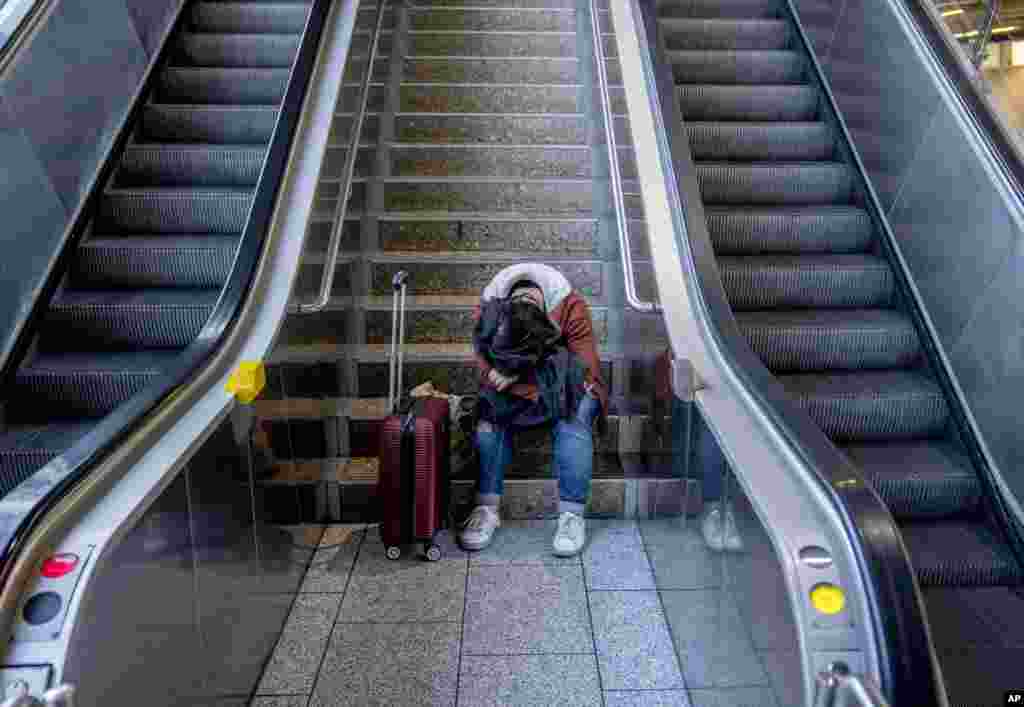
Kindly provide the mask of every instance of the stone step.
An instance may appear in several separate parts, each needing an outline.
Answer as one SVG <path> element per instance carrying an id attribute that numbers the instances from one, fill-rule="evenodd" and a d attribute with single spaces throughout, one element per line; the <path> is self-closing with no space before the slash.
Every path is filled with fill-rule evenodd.
<path id="1" fill-rule="evenodd" d="M 430 83 L 403 83 L 398 87 L 397 111 L 408 113 L 500 113 L 550 114 L 580 113 L 585 110 L 581 84 L 560 84 Z M 360 104 L 362 92 L 360 83 L 347 83 L 342 86 L 337 107 L 338 112 L 356 112 Z M 371 84 L 367 111 L 380 112 L 389 109 L 389 87 L 383 83 Z M 620 97 L 617 107 L 625 106 Z"/>
<path id="2" fill-rule="evenodd" d="M 279 524 L 338 522 L 351 523 L 380 522 L 380 513 L 376 482 L 357 480 L 336 482 L 306 482 L 258 481 L 255 488 L 257 511 L 265 522 Z M 652 478 L 593 479 L 586 512 L 588 517 L 620 518 L 646 518 L 700 514 L 702 507 L 699 481 L 664 477 Z M 507 479 L 502 503 L 502 517 L 509 520 L 549 518 L 557 515 L 557 481 L 548 479 Z M 472 480 L 453 480 L 451 487 L 451 514 L 458 523 L 471 509 L 475 488 Z"/>
<path id="3" fill-rule="evenodd" d="M 394 144 L 387 149 L 385 155 L 386 164 L 380 172 L 391 177 L 460 177 L 479 176 L 533 179 L 552 178 L 591 178 L 594 172 L 593 163 L 595 159 L 592 148 L 585 145 L 544 146 L 522 145 L 460 145 L 438 146 L 430 144 Z M 320 175 L 321 182 L 342 178 L 348 154 L 348 148 L 330 148 L 325 156 Z M 376 174 L 377 146 L 361 148 L 356 158 L 355 177 L 364 178 Z"/>
<path id="4" fill-rule="evenodd" d="M 404 83 L 494 84 L 577 84 L 580 78 L 579 60 L 574 57 L 520 57 L 421 56 L 402 58 L 398 79 Z M 365 79 L 368 56 L 352 56 L 346 63 L 344 82 L 359 83 Z M 375 60 L 373 82 L 385 83 L 391 75 L 391 57 L 379 57 Z"/>
<path id="5" fill-rule="evenodd" d="M 410 32 L 406 40 L 406 54 L 413 57 L 424 56 L 533 57 L 573 57 L 577 55 L 578 40 L 574 31 L 541 33 L 508 31 L 496 32 L 441 32 L 420 30 Z M 366 54 L 365 50 L 354 50 Z"/>
<path id="6" fill-rule="evenodd" d="M 380 196 L 380 209 L 391 212 L 420 213 L 424 212 L 445 213 L 461 212 L 537 216 L 593 216 L 596 183 L 591 179 L 554 178 L 538 179 L 474 177 L 399 177 L 376 178 L 375 184 Z M 315 194 L 314 211 L 328 213 L 332 218 L 340 190 L 340 181 L 321 181 Z M 351 186 L 348 209 L 355 211 L 365 209 L 366 184 L 360 181 Z M 604 182 L 604 194 L 599 194 L 606 200 L 610 187 Z"/>
<path id="7" fill-rule="evenodd" d="M 529 32 L 575 32 L 577 23 L 575 9 L 530 8 L 510 9 L 479 9 L 441 8 L 413 8 L 409 12 L 409 26 L 414 31 L 506 31 Z"/>
<path id="8" fill-rule="evenodd" d="M 523 114 L 456 114 L 398 113 L 394 120 L 394 143 L 467 144 L 492 145 L 503 144 L 526 145 L 570 145 L 605 144 L 605 130 L 589 131 L 587 116 L 578 113 L 537 115 Z M 333 121 L 330 138 L 331 146 L 347 147 L 350 143 L 353 118 L 350 113 L 338 113 Z M 361 137 L 362 144 L 376 144 L 379 134 L 379 114 L 369 112 L 364 119 Z M 617 118 L 615 122 L 617 144 L 624 148 L 633 144 L 626 118 Z"/>
<path id="9" fill-rule="evenodd" d="M 500 218 L 489 215 L 469 215 L 458 219 L 443 215 L 388 219 L 384 214 L 376 222 L 380 254 L 409 256 L 449 254 L 455 256 L 475 255 L 515 260 L 522 253 L 544 256 L 613 259 L 617 257 L 618 240 L 612 226 L 593 218 L 533 219 Z M 315 219 L 309 223 L 305 253 L 309 262 L 323 262 L 333 228 L 333 219 Z M 341 238 L 341 258 L 345 259 L 361 251 L 361 225 L 361 212 L 347 212 Z M 628 219 L 629 240 L 635 259 L 649 258 L 645 222 L 637 219 Z"/>

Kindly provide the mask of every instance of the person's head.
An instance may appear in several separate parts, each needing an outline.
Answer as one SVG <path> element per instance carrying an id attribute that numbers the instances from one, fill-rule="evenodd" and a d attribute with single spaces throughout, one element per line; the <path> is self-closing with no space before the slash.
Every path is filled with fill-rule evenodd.
<path id="1" fill-rule="evenodd" d="M 509 299 L 513 302 L 519 302 L 531 304 L 538 308 L 543 312 L 545 308 L 543 293 L 542 289 L 535 283 L 529 280 L 521 280 L 512 286 L 509 295 Z"/>
<path id="2" fill-rule="evenodd" d="M 492 344 L 492 351 L 496 358 L 495 366 L 501 372 L 507 375 L 522 373 L 537 365 L 558 338 L 559 332 L 542 307 L 542 299 L 539 305 L 532 300 L 532 295 L 519 298 L 510 298 Z"/>

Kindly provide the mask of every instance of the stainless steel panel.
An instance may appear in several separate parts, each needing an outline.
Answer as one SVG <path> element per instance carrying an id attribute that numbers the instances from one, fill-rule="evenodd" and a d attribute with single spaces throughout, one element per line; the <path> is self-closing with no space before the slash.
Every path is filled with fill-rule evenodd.
<path id="1" fill-rule="evenodd" d="M 146 695 L 149 705 L 177 705 L 201 694 L 202 645 L 196 619 L 196 581 L 190 533 L 185 475 L 181 475 L 170 485 L 105 562 L 83 590 L 88 591 L 78 615 L 75 640 L 70 647 L 63 680 L 78 686 L 80 704 L 132 704 L 139 695 Z"/>

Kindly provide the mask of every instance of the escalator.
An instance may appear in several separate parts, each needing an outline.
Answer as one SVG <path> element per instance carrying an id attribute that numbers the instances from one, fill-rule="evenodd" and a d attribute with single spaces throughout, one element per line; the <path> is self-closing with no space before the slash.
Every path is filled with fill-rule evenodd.
<path id="1" fill-rule="evenodd" d="M 150 82 L 149 97 L 136 113 L 129 138 L 121 153 L 111 156 L 116 165 L 86 218 L 85 234 L 67 258 L 66 273 L 54 296 L 22 335 L 26 354 L 4 389 L 6 427 L 0 437 L 0 494 L 6 494 L 59 453 L 65 451 L 115 409 L 162 375 L 203 330 L 227 282 L 245 229 L 310 10 L 309 2 L 197 2 L 187 5 Z"/>
<path id="2" fill-rule="evenodd" d="M 935 374 L 921 327 L 915 320 L 882 238 L 866 193 L 787 3 L 779 0 L 663 0 L 657 3 L 660 69 L 673 75 L 676 99 L 692 159 L 707 227 L 724 290 L 746 341 L 800 407 L 853 462 L 896 519 L 925 600 L 932 637 L 951 703 L 993 703 L 1017 683 L 1012 656 L 995 639 L 1001 623 L 1024 614 L 1023 572 L 998 519 L 997 503 L 967 454 L 946 395 Z"/>

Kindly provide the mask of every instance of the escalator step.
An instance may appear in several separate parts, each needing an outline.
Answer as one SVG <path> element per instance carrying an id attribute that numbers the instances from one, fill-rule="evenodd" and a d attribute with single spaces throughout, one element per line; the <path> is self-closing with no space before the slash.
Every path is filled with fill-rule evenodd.
<path id="1" fill-rule="evenodd" d="M 798 84 L 805 78 L 805 64 L 801 55 L 794 51 L 780 50 L 668 50 L 667 55 L 677 82 L 691 84 Z"/>
<path id="2" fill-rule="evenodd" d="M 834 136 L 828 126 L 822 122 L 800 123 L 752 123 L 686 122 L 685 127 L 694 160 L 725 161 L 799 161 L 828 160 L 834 154 Z"/>
<path id="3" fill-rule="evenodd" d="M 221 144 L 262 145 L 267 143 L 272 135 L 278 111 L 277 107 L 167 105 L 151 104 L 143 108 L 139 131 L 139 140 L 146 142 L 212 143 Z"/>
<path id="4" fill-rule="evenodd" d="M 901 532 L 920 583 L 925 586 L 1007 586 L 1024 582 L 1024 574 L 1005 544 L 980 522 L 951 520 L 940 522 L 921 522 L 901 524 Z"/>
<path id="5" fill-rule="evenodd" d="M 216 33 L 302 33 L 309 10 L 309 2 L 286 2 L 197 2 L 191 9 L 190 19 L 192 28 L 197 31 Z"/>
<path id="6" fill-rule="evenodd" d="M 97 226 L 101 232 L 239 234 L 244 229 L 253 192 L 246 190 L 135 189 L 110 190 L 102 196 L 98 209 Z"/>
<path id="7" fill-rule="evenodd" d="M 124 237 L 93 237 L 83 243 L 72 267 L 71 282 L 76 287 L 180 287 L 196 288 L 219 287 L 226 283 L 238 244 L 238 237 L 234 235 L 221 236 L 179 235 L 169 238 L 165 235 Z"/>
<path id="8" fill-rule="evenodd" d="M 836 254 L 862 252 L 867 250 L 873 238 L 872 223 L 866 211 L 855 207 L 832 207 L 803 208 L 707 208 L 705 212 L 710 237 L 717 254 L 805 253 L 828 252 Z"/>
<path id="9" fill-rule="evenodd" d="M 17 372 L 11 398 L 14 403 L 11 407 L 19 418 L 31 420 L 33 414 L 49 418 L 56 409 L 66 416 L 93 418 L 105 415 L 163 374 L 179 356 L 180 350 L 167 351 L 143 351 L 108 353 L 70 353 L 40 354 Z"/>
<path id="10" fill-rule="evenodd" d="M 150 186 L 245 187 L 254 188 L 258 180 L 266 150 L 259 147 L 195 145 L 143 145 L 137 144 L 126 147 L 115 180 L 116 187 Z"/>
<path id="11" fill-rule="evenodd" d="M 924 375 L 910 370 L 885 370 L 838 373 L 815 373 L 780 375 L 779 380 L 816 424 L 834 441 L 876 441 L 933 437 L 943 434 L 949 412 L 941 388 L 932 380 Z"/>
<path id="12" fill-rule="evenodd" d="M 94 425 L 90 422 L 56 421 L 43 425 L 8 425 L 0 434 L 0 497 L 6 496 L 15 487 L 87 433 Z"/>
<path id="13" fill-rule="evenodd" d="M 777 121 L 812 121 L 818 116 L 819 96 L 813 87 L 805 85 L 764 85 L 758 86 L 695 84 L 685 84 L 676 86 L 682 116 L 688 120 Z"/>
<path id="14" fill-rule="evenodd" d="M 705 19 L 685 17 L 662 17 L 659 22 L 668 50 L 776 50 L 788 48 L 792 42 L 788 22 L 776 19 Z"/>
<path id="15" fill-rule="evenodd" d="M 774 18 L 780 14 L 780 8 L 777 0 L 659 0 L 657 7 L 659 18 L 670 17 L 724 18 Z"/>
<path id="16" fill-rule="evenodd" d="M 938 440 L 927 440 L 902 443 L 863 444 L 846 446 L 843 450 L 881 497 L 894 517 L 901 519 L 937 518 L 957 514 L 972 514 L 977 510 L 983 493 L 982 486 L 967 457 L 949 442 Z"/>
<path id="17" fill-rule="evenodd" d="M 904 367 L 913 364 L 920 354 L 919 340 L 913 322 L 902 313 L 892 310 L 819 310 L 806 310 L 738 312 L 736 318 L 740 329 L 767 367 L 774 372 L 872 369 Z"/>
<path id="18" fill-rule="evenodd" d="M 172 289 L 120 290 L 67 290 L 59 294 L 48 310 L 41 332 L 40 348 L 45 351 L 78 350 L 184 348 L 194 340 L 209 317 L 220 294 L 220 289 L 189 289 L 180 287 Z"/>
<path id="19" fill-rule="evenodd" d="M 171 58 L 172 64 L 213 67 L 289 68 L 297 52 L 301 35 L 295 34 L 199 34 L 185 32 L 175 43 Z"/>
<path id="20" fill-rule="evenodd" d="M 869 255 L 814 255 L 795 256 L 780 255 L 749 257 L 724 256 L 718 258 L 721 277 L 729 302 L 734 310 L 817 307 L 828 308 L 853 308 L 886 307 L 892 300 L 895 286 L 892 272 L 885 260 Z"/>
<path id="21" fill-rule="evenodd" d="M 253 68 L 168 67 L 160 74 L 155 93 L 157 103 L 182 103 L 248 105 L 277 105 L 283 99 L 289 74 L 289 69 Z"/>
<path id="22" fill-rule="evenodd" d="M 852 171 L 843 163 L 747 164 L 711 163 L 697 163 L 696 172 L 704 203 L 711 205 L 727 204 L 748 205 L 787 205 L 791 206 L 847 204 L 853 193 Z"/>

